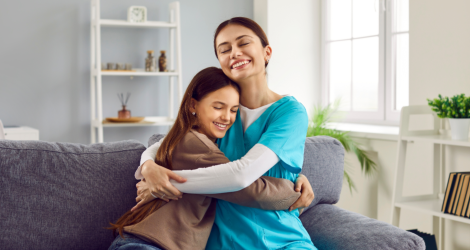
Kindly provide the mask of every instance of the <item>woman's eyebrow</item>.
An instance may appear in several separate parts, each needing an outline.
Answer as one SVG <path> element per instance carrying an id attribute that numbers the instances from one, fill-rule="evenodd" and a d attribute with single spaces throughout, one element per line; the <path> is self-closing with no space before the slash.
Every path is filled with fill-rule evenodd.
<path id="1" fill-rule="evenodd" d="M 238 37 L 234 40 L 238 40 L 244 37 L 248 37 L 253 38 L 252 36 L 248 35 L 242 35 Z M 223 45 L 228 44 L 228 42 L 222 42 L 224 43 L 220 43 L 217 47 L 219 47 Z"/>

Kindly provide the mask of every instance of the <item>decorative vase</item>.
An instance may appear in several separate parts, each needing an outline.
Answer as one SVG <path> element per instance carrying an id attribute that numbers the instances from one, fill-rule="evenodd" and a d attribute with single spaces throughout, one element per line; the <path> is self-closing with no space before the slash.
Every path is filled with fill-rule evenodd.
<path id="1" fill-rule="evenodd" d="M 149 50 L 147 51 L 148 55 L 147 58 L 145 60 L 145 71 L 150 72 L 155 72 L 156 70 L 156 61 L 154 56 L 153 55 L 154 51 L 153 50 Z"/>
<path id="2" fill-rule="evenodd" d="M 130 110 L 126 110 L 126 106 L 124 105 L 123 104 L 123 109 L 118 111 L 118 118 L 120 119 L 124 119 L 131 118 L 131 114 Z"/>
<path id="3" fill-rule="evenodd" d="M 166 66 L 167 68 L 167 59 L 165 54 L 166 52 L 167 51 L 163 50 L 159 52 L 161 52 L 161 54 L 159 58 L 159 71 L 161 72 L 165 72 L 167 71 Z"/>
<path id="4" fill-rule="evenodd" d="M 469 129 L 470 125 L 470 118 L 448 118 L 451 130 L 451 136 L 453 140 L 468 140 Z"/>

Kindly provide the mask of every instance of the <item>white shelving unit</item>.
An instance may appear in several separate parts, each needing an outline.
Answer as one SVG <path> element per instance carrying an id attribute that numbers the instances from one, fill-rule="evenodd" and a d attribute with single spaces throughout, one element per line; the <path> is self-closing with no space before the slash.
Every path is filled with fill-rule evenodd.
<path id="1" fill-rule="evenodd" d="M 156 21 L 149 21 L 142 23 L 132 23 L 125 20 L 120 20 L 100 19 L 100 0 L 92 0 L 91 3 L 91 103 L 91 143 L 99 142 L 103 142 L 103 129 L 107 127 L 130 127 L 153 126 L 168 126 L 174 124 L 174 84 L 176 78 L 177 84 L 178 103 L 182 98 L 182 78 L 181 55 L 181 37 L 180 14 L 179 2 L 173 2 L 169 4 L 170 22 Z M 101 27 L 143 28 L 169 28 L 169 43 L 170 47 L 167 56 L 167 63 L 169 72 L 145 72 L 144 69 L 134 69 L 136 72 L 121 72 L 101 71 Z M 168 116 L 146 116 L 143 121 L 136 123 L 114 123 L 108 122 L 103 118 L 102 87 L 102 76 L 164 76 L 169 77 L 169 93 Z"/>
<path id="2" fill-rule="evenodd" d="M 446 145 L 455 146 L 470 147 L 470 139 L 461 141 L 457 140 L 452 140 L 450 136 L 439 134 L 441 121 L 429 106 L 409 106 L 403 108 L 401 112 L 400 130 L 399 134 L 397 164 L 392 199 L 392 210 L 391 223 L 396 226 L 399 226 L 400 216 L 401 209 L 408 209 L 433 216 L 433 233 L 435 234 L 439 249 L 444 250 L 443 238 L 444 228 L 444 219 L 470 224 L 470 219 L 441 212 L 445 189 L 448 175 L 450 171 L 449 167 L 444 165 L 444 150 Z M 403 197 L 403 183 L 407 144 L 414 142 L 428 142 L 434 144 L 434 153 L 433 158 L 434 166 L 433 193 L 429 195 L 424 195 Z M 417 115 L 431 115 L 433 120 L 433 129 L 422 130 L 410 129 L 410 123 L 411 117 Z"/>

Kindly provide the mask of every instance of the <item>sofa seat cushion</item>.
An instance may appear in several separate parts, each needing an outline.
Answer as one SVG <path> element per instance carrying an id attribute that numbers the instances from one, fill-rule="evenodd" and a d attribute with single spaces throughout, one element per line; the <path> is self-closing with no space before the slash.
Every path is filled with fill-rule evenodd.
<path id="1" fill-rule="evenodd" d="M 327 204 L 318 204 L 300 216 L 301 221 L 309 234 L 315 246 L 320 250 L 324 249 L 333 250 L 354 250 L 358 249 L 365 250 L 375 250 L 379 249 L 384 250 L 425 250 L 425 244 L 423 239 L 416 235 L 386 223 L 352 212 L 345 210 L 333 205 Z"/>

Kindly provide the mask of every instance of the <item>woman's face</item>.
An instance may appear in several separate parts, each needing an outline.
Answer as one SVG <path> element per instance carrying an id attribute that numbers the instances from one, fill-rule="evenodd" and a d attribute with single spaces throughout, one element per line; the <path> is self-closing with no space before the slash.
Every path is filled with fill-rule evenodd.
<path id="1" fill-rule="evenodd" d="M 261 73 L 264 77 L 265 71 L 265 62 L 270 58 L 272 50 L 270 46 L 263 47 L 259 38 L 252 30 L 240 25 L 231 24 L 222 29 L 216 38 L 216 49 L 220 65 L 223 71 L 228 77 L 236 82 L 240 83 L 252 77 L 259 76 Z"/>
<path id="2" fill-rule="evenodd" d="M 205 96 L 204 98 L 199 101 L 192 99 L 192 103 L 191 112 L 195 112 L 199 127 L 198 132 L 206 135 L 210 139 L 214 141 L 218 138 L 224 137 L 227 130 L 231 127 L 235 120 L 239 105 L 239 94 L 233 86 L 226 86 Z"/>

